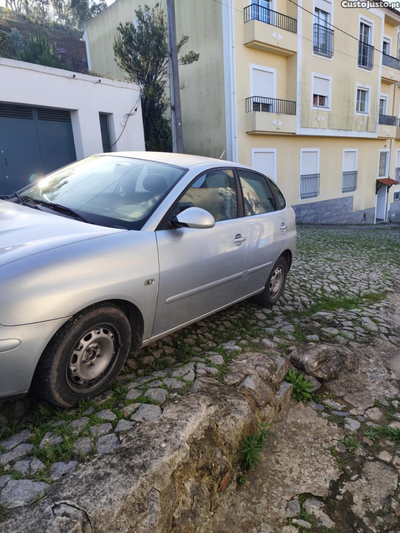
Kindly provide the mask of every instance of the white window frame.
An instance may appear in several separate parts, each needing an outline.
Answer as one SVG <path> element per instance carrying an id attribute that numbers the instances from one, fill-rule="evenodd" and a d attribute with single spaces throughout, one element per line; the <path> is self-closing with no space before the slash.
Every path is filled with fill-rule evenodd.
<path id="1" fill-rule="evenodd" d="M 334 0 L 330 1 L 332 2 L 328 2 L 331 4 L 331 9 L 329 13 L 330 17 L 329 23 L 329 27 L 332 29 L 333 28 L 334 20 Z M 321 54 L 316 54 L 314 51 L 314 46 L 312 46 L 312 55 L 321 59 L 323 59 L 329 61 L 333 61 L 334 57 L 327 57 Z M 316 2 L 317 1 L 313 0 L 313 23 L 315 23 L 315 20 Z"/>
<path id="2" fill-rule="evenodd" d="M 397 202 L 400 201 L 400 191 L 394 191 L 393 196 L 393 202 Z"/>
<path id="3" fill-rule="evenodd" d="M 380 100 L 385 100 L 386 102 L 386 109 L 384 115 L 387 115 L 388 105 L 388 101 L 389 95 L 384 93 L 380 93 L 379 99 L 378 114 L 380 114 L 379 111 L 380 104 Z"/>
<path id="4" fill-rule="evenodd" d="M 318 173 L 320 177 L 320 149 L 318 148 L 301 148 L 300 151 L 300 156 L 299 189 L 299 200 L 302 202 L 309 202 L 319 197 L 320 196 L 321 182 L 321 178 L 319 178 L 319 188 L 318 195 L 314 197 L 310 198 L 301 198 L 301 183 L 302 167 L 303 153 L 308 152 L 317 152 L 317 171 L 318 169 L 317 175 Z"/>
<path id="5" fill-rule="evenodd" d="M 377 174 L 378 174 L 377 178 L 380 179 L 388 178 L 389 174 L 390 166 L 390 150 L 386 149 L 381 149 L 379 150 L 378 161 L 378 165 Z M 385 174 L 384 176 L 380 176 L 379 174 L 379 170 L 381 153 L 385 153 L 388 154 L 386 158 L 386 163 Z"/>
<path id="6" fill-rule="evenodd" d="M 267 67 L 264 66 L 251 63 L 250 66 L 250 95 L 251 97 L 256 96 L 261 96 L 259 95 L 254 95 L 253 92 L 253 70 L 261 70 L 270 73 L 272 73 L 274 77 L 273 86 L 273 96 L 270 98 L 275 98 L 276 100 L 276 89 L 277 89 L 276 85 L 277 77 L 276 75 L 277 71 L 275 68 Z"/>
<path id="7" fill-rule="evenodd" d="M 360 33 L 360 29 L 361 23 L 362 23 L 371 27 L 371 37 L 370 42 L 365 44 L 368 44 L 372 46 L 373 46 L 374 40 L 374 21 L 365 16 L 360 14 L 359 17 L 358 35 L 358 39 L 359 41 Z"/>
<path id="8" fill-rule="evenodd" d="M 276 184 L 277 182 L 277 148 L 253 148 L 252 151 L 252 169 L 257 172 L 258 172 L 254 167 L 255 158 L 255 154 L 258 153 L 273 153 L 274 155 L 274 165 L 275 169 L 274 176 L 266 176 L 271 178 Z"/>
<path id="9" fill-rule="evenodd" d="M 312 73 L 312 80 L 311 101 L 311 109 L 322 111 L 331 111 L 331 98 L 332 80 L 332 76 L 325 75 L 313 72 Z M 313 100 L 314 92 L 314 83 L 315 77 L 317 77 L 328 80 L 329 84 L 328 97 L 327 96 L 328 103 L 327 107 L 314 106 Z"/>
<path id="10" fill-rule="evenodd" d="M 386 55 L 391 55 L 392 44 L 392 40 L 391 37 L 384 35 L 383 38 L 383 42 L 387 42 L 389 45 L 389 54 Z M 383 45 L 382 48 L 383 50 Z"/>
<path id="11" fill-rule="evenodd" d="M 371 94 L 371 87 L 372 86 L 359 83 L 356 84 L 355 97 L 355 115 L 362 116 L 369 116 L 370 112 Z M 367 112 L 363 113 L 364 112 L 358 112 L 357 109 L 357 95 L 358 89 L 362 89 L 367 91 Z"/>
<path id="12" fill-rule="evenodd" d="M 374 46 L 374 21 L 365 16 L 360 14 L 359 16 L 358 33 L 358 40 L 360 40 L 360 29 L 361 23 L 363 23 L 371 27 L 371 33 L 370 42 L 365 44 L 369 44 L 370 46 Z M 361 67 L 358 64 L 358 48 L 357 50 L 356 65 L 357 69 L 358 69 L 364 72 L 372 72 L 373 69 L 371 70 Z"/>
<path id="13" fill-rule="evenodd" d="M 346 195 L 354 195 L 357 189 L 357 183 L 355 191 L 343 192 L 343 174 L 344 170 L 345 154 L 347 152 L 355 152 L 356 154 L 356 167 L 355 171 L 358 172 L 358 149 L 354 148 L 345 148 L 344 150 L 343 148 L 342 165 L 342 169 L 341 190 L 341 194 Z"/>

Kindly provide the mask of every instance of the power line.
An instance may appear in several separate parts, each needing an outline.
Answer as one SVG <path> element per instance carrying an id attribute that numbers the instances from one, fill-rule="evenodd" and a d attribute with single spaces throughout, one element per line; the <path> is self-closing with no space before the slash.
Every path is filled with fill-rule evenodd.
<path id="1" fill-rule="evenodd" d="M 243 15 L 243 11 L 225 3 L 219 0 L 213 0 L 214 2 L 226 7 Z M 350 37 L 358 42 L 359 42 L 359 38 L 358 38 L 339 28 L 331 24 L 330 25 L 334 28 Z M 334 51 L 347 57 L 358 60 L 358 56 L 355 56 L 334 48 Z M 383 70 L 389 72 L 392 70 L 383 65 L 379 63 L 373 63 L 373 67 L 382 67 Z M 310 14 L 314 17 L 315 16 L 313 13 L 299 5 L 292 0 L 288 0 L 292 3 Z M 302 39 L 309 42 L 313 43 L 313 39 L 302 35 L 297 32 L 297 35 Z M 383 51 L 376 48 L 373 48 L 383 55 Z"/>
<path id="2" fill-rule="evenodd" d="M 360 42 L 360 39 L 351 34 L 335 25 L 329 22 L 326 22 L 328 25 L 340 32 L 359 42 Z M 290 2 L 299 8 L 315 17 L 315 14 L 292 0 L 288 0 Z M 373 49 L 382 54 L 384 54 L 384 52 L 383 51 L 379 49 L 374 47 L 375 48 Z"/>
<path id="3" fill-rule="evenodd" d="M 151 64 L 149 64 L 147 70 L 146 74 L 145 79 L 139 91 L 139 95 L 135 103 L 128 114 L 126 115 L 126 119 L 122 128 L 122 130 L 120 134 L 113 144 L 110 145 L 110 150 L 114 146 L 115 146 L 122 136 L 124 132 L 128 122 L 129 118 L 136 115 L 139 103 L 140 98 L 141 100 L 142 92 L 142 87 L 146 84 L 147 80 L 150 70 Z"/>

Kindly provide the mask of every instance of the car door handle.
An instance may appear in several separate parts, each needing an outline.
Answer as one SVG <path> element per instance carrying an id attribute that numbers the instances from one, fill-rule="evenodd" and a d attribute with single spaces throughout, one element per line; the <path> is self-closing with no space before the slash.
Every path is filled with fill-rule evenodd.
<path id="1" fill-rule="evenodd" d="M 287 229 L 287 225 L 283 222 L 282 221 L 280 228 L 282 232 L 286 230 Z"/>
<path id="2" fill-rule="evenodd" d="M 246 239 L 246 237 L 245 237 L 240 234 L 236 234 L 236 235 L 233 241 L 237 246 L 240 246 L 242 242 L 244 242 Z"/>

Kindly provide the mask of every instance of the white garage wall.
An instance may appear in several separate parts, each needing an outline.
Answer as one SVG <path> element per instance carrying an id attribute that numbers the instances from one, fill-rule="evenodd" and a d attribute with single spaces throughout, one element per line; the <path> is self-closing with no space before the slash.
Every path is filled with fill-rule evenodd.
<path id="1" fill-rule="evenodd" d="M 136 85 L 72 72 L 18 61 L 0 58 L 0 102 L 59 108 L 70 110 L 77 160 L 103 151 L 100 127 L 99 112 L 111 114 L 109 118 L 111 142 L 112 144 L 120 134 L 127 115 L 137 102 L 137 113 L 129 118 L 127 125 L 120 139 L 113 148 L 114 151 L 145 150 L 144 137 L 139 94 L 139 89 Z"/>

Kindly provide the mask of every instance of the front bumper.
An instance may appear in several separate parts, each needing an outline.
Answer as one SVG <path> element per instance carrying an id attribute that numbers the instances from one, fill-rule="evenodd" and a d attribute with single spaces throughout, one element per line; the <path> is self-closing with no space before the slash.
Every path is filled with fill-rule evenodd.
<path id="1" fill-rule="evenodd" d="M 0 399 L 24 395 L 28 392 L 38 362 L 46 346 L 54 335 L 59 329 L 69 318 L 65 318 L 32 324 L 27 325 L 6 327 L 0 325 Z"/>

